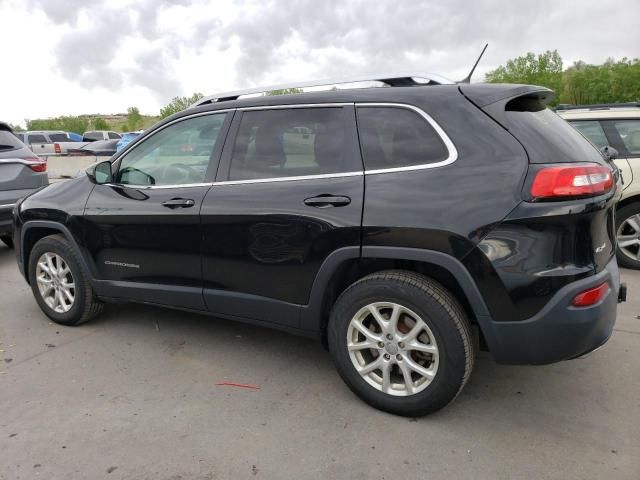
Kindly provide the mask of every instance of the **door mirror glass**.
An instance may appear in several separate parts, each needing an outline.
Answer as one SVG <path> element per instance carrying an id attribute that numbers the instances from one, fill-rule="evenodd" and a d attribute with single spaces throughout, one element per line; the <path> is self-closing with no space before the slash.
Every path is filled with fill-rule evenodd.
<path id="1" fill-rule="evenodd" d="M 97 184 L 103 184 L 112 182 L 113 178 L 112 173 L 112 166 L 110 161 L 103 161 L 93 166 L 87 173 L 92 180 Z"/>

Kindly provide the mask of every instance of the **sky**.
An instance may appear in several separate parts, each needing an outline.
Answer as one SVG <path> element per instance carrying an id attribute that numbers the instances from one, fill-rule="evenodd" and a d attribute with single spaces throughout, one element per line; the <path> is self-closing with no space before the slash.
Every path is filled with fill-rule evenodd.
<path id="1" fill-rule="evenodd" d="M 23 125 L 25 119 L 96 113 L 108 114 L 126 112 L 127 107 L 137 106 L 143 114 L 155 114 L 175 96 L 200 92 L 207 94 L 250 87 L 316 79 L 361 76 L 378 72 L 433 72 L 455 80 L 465 77 L 485 42 L 490 45 L 473 78 L 481 82 L 485 73 L 528 51 L 539 53 L 557 48 L 567 67 L 577 60 L 598 64 L 609 58 L 640 58 L 640 0 L 544 0 L 532 1 L 510 0 L 261 0 L 0 0 L 0 120 Z"/>

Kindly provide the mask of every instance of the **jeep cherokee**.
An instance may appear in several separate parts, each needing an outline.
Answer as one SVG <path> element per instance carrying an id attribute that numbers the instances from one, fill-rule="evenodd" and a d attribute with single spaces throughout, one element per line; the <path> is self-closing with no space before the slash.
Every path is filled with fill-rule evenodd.
<path id="1" fill-rule="evenodd" d="M 412 417 L 435 411 L 455 399 L 471 375 L 477 348 L 485 346 L 500 363 L 545 364 L 581 356 L 604 344 L 612 332 L 619 300 L 624 299 L 615 256 L 614 209 L 620 193 L 618 171 L 581 135 L 545 106 L 554 93 L 543 87 L 520 85 L 455 84 L 434 75 L 376 78 L 389 88 L 353 88 L 279 96 L 247 96 L 259 90 L 216 95 L 160 122 L 110 159 L 88 168 L 86 176 L 50 186 L 20 202 L 15 212 L 18 263 L 41 309 L 53 322 L 77 326 L 99 313 L 107 302 L 128 301 L 162 305 L 271 327 L 321 339 L 329 351 L 340 375 L 355 394 L 376 408 Z"/>

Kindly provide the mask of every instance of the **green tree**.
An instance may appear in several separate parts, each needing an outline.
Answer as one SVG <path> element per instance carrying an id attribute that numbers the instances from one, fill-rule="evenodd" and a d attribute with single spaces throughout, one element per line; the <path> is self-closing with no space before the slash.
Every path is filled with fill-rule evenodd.
<path id="1" fill-rule="evenodd" d="M 140 113 L 138 107 L 129 107 L 127 110 L 127 120 L 126 125 L 128 126 L 128 130 L 132 131 L 140 129 L 142 125 L 143 121 L 142 115 Z"/>
<path id="2" fill-rule="evenodd" d="M 97 118 L 93 120 L 93 128 L 97 130 L 110 130 L 110 127 L 108 123 L 105 119 L 101 118 Z"/>
<path id="3" fill-rule="evenodd" d="M 486 81 L 490 83 L 517 83 L 538 85 L 550 88 L 556 92 L 557 98 L 561 96 L 563 85 L 563 66 L 562 59 L 557 50 L 545 52 L 536 56 L 534 53 L 530 52 L 523 56 L 508 60 L 506 64 L 486 74 Z"/>
<path id="4" fill-rule="evenodd" d="M 89 123 L 88 119 L 83 117 L 67 116 L 55 117 L 57 118 L 26 120 L 27 130 L 58 130 L 82 133 L 87 130 Z"/>
<path id="5" fill-rule="evenodd" d="M 561 103 L 582 104 L 628 102 L 640 100 L 640 60 L 624 58 L 618 61 L 609 58 L 603 65 L 590 65 L 580 61 L 576 62 L 564 72 L 563 79 L 564 88 L 561 98 Z"/>
<path id="6" fill-rule="evenodd" d="M 187 108 L 195 103 L 199 100 L 203 98 L 203 93 L 196 92 L 190 96 L 180 96 L 174 97 L 170 103 L 164 107 L 160 109 L 160 119 L 165 118 L 173 114 L 181 111 Z"/>
<path id="7" fill-rule="evenodd" d="M 287 95 L 292 94 L 296 94 L 303 93 L 303 90 L 300 88 L 286 88 L 284 89 L 278 89 L 270 91 L 265 93 L 266 96 Z"/>

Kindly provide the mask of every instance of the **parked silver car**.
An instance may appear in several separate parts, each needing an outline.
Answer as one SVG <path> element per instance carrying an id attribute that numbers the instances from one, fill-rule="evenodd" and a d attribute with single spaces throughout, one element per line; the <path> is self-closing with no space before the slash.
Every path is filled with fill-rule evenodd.
<path id="1" fill-rule="evenodd" d="M 17 201 L 35 190 L 48 185 L 47 163 L 38 157 L 21 141 L 13 134 L 11 129 L 6 123 L 0 122 L 0 240 L 10 247 L 13 245 L 12 236 L 13 225 L 12 220 L 12 211 Z"/>

